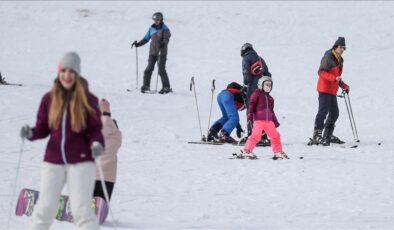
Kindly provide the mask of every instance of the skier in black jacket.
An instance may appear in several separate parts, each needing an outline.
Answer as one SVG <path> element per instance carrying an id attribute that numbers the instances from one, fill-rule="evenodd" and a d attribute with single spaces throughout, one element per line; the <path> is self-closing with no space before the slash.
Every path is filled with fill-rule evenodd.
<path id="1" fill-rule="evenodd" d="M 246 108 L 248 108 L 251 95 L 258 87 L 258 80 L 263 76 L 267 76 L 272 77 L 266 64 L 263 58 L 259 56 L 253 48 L 252 44 L 246 42 L 241 48 L 242 66 L 243 78 L 243 82 L 245 86 L 247 94 L 246 101 Z M 263 146 L 270 146 L 271 144 L 269 139 L 268 139 L 266 134 L 263 134 L 261 141 L 258 145 Z M 248 126 L 248 134 L 252 133 L 251 132 L 251 127 Z M 241 141 L 246 143 L 246 139 Z"/>

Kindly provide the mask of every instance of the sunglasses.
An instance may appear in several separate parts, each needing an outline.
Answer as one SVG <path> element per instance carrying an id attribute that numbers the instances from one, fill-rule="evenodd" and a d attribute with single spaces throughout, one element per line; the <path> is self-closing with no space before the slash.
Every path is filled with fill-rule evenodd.
<path id="1" fill-rule="evenodd" d="M 339 48 L 343 48 L 341 49 L 346 50 L 346 46 L 339 46 Z"/>

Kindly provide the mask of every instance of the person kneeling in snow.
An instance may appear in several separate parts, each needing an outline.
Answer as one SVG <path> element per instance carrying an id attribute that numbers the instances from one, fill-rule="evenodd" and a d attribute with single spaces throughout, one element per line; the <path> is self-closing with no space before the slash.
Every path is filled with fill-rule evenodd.
<path id="1" fill-rule="evenodd" d="M 105 140 L 106 146 L 105 150 L 102 155 L 101 160 L 100 158 L 103 171 L 104 180 L 110 201 L 112 195 L 113 189 L 116 181 L 117 169 L 117 153 L 121 145 L 122 141 L 122 134 L 118 128 L 117 124 L 115 120 L 111 118 L 110 106 L 109 102 L 105 99 L 101 99 L 99 105 L 102 113 L 101 120 L 103 124 L 102 132 Z M 102 188 L 100 175 L 97 166 L 96 168 L 96 179 L 94 191 L 94 196 L 98 196 L 105 199 L 104 192 Z"/>
<path id="2" fill-rule="evenodd" d="M 239 116 L 238 111 L 243 109 L 245 104 L 245 94 L 241 91 L 242 87 L 241 85 L 235 82 L 233 82 L 228 85 L 226 89 L 222 90 L 217 97 L 217 101 L 222 113 L 222 117 L 213 124 L 209 130 L 208 134 L 207 141 L 211 141 L 233 143 L 237 143 L 230 135 L 234 128 L 238 129 L 237 130 L 237 137 L 240 138 L 243 132 L 241 125 L 239 123 Z"/>
<path id="3" fill-rule="evenodd" d="M 278 121 L 274 112 L 274 101 L 273 97 L 269 95 L 272 89 L 272 85 L 273 83 L 271 77 L 267 76 L 264 76 L 259 79 L 258 84 L 258 89 L 255 90 L 251 96 L 251 98 L 248 110 L 248 126 L 252 128 L 252 133 L 248 139 L 243 150 L 241 150 L 239 156 L 244 157 L 256 158 L 256 155 L 252 152 L 255 147 L 260 140 L 263 132 L 265 132 L 271 140 L 272 148 L 274 155 L 273 159 L 288 159 L 288 157 L 283 151 L 281 142 L 280 135 L 276 128 L 280 125 Z"/>

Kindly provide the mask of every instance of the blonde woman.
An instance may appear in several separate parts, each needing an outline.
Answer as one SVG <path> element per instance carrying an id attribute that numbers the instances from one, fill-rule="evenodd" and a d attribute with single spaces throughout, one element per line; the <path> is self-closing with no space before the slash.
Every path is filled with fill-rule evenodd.
<path id="1" fill-rule="evenodd" d="M 21 137 L 32 141 L 50 136 L 41 170 L 40 189 L 40 195 L 33 213 L 31 229 L 49 229 L 55 217 L 58 206 L 58 200 L 64 185 L 66 184 L 69 194 L 71 209 L 74 219 L 74 223 L 81 229 L 98 229 L 99 225 L 96 217 L 90 206 L 95 182 L 95 169 L 94 158 L 102 154 L 104 147 L 104 139 L 101 132 L 102 124 L 97 98 L 85 89 L 80 77 L 80 59 L 77 53 L 69 52 L 64 55 L 58 66 L 58 75 L 54 83 L 52 90 L 44 95 L 39 108 L 35 128 L 30 128 L 27 124 L 21 128 Z"/>

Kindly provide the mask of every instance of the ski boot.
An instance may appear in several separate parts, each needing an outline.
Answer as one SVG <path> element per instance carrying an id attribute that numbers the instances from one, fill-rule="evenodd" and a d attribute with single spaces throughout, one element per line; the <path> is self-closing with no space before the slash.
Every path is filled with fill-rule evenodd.
<path id="1" fill-rule="evenodd" d="M 272 159 L 275 160 L 281 159 L 279 160 L 286 159 L 291 159 L 283 152 L 277 152 L 275 153 L 274 154 L 274 155 Z"/>
<path id="2" fill-rule="evenodd" d="M 245 158 L 253 159 L 257 159 L 257 157 L 253 152 L 246 150 L 240 150 L 240 153 L 236 155 L 238 156 L 235 158 L 242 159 L 247 159 Z"/>
<path id="3" fill-rule="evenodd" d="M 313 138 L 310 138 L 310 140 L 307 144 L 308 146 L 315 145 L 319 145 L 321 143 L 322 139 L 322 134 L 323 130 L 315 128 L 313 134 Z"/>
<path id="4" fill-rule="evenodd" d="M 219 138 L 218 133 L 214 130 L 210 129 L 208 133 L 207 139 L 206 137 L 205 139 L 205 135 L 203 141 L 208 142 L 219 142 Z"/>
<path id="5" fill-rule="evenodd" d="M 202 141 L 207 142 L 220 142 L 219 137 L 219 132 L 222 128 L 223 127 L 220 123 L 216 122 L 211 127 L 208 132 L 207 138 L 204 137 Z"/>
<path id="6" fill-rule="evenodd" d="M 228 143 L 232 144 L 237 143 L 235 139 L 230 136 L 226 131 L 222 129 L 219 134 L 219 141 L 223 143 Z"/>
<path id="7" fill-rule="evenodd" d="M 150 87 L 146 86 L 142 86 L 141 89 L 141 93 L 149 93 L 150 91 Z"/>
<path id="8" fill-rule="evenodd" d="M 324 130 L 323 137 L 320 143 L 321 145 L 325 146 L 329 146 L 331 142 L 331 139 L 333 132 L 334 129 L 329 127 L 326 127 Z"/>
<path id="9" fill-rule="evenodd" d="M 0 74 L 0 84 L 6 84 L 8 83 L 4 80 L 6 79 L 2 77 L 1 72 Z"/>
<path id="10" fill-rule="evenodd" d="M 268 139 L 267 134 L 263 134 L 261 139 L 257 144 L 257 146 L 262 146 L 264 147 L 271 146 L 271 141 Z"/>
<path id="11" fill-rule="evenodd" d="M 172 91 L 173 93 L 172 88 L 168 87 L 164 87 L 157 93 L 161 94 L 165 94 L 172 93 Z"/>
<path id="12" fill-rule="evenodd" d="M 332 134 L 330 141 L 330 143 L 339 144 L 343 144 L 346 143 L 337 137 L 333 135 Z"/>
<path id="13" fill-rule="evenodd" d="M 247 141 L 248 137 L 246 136 L 247 137 L 243 137 L 238 141 L 239 145 L 245 145 Z"/>

